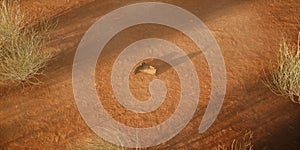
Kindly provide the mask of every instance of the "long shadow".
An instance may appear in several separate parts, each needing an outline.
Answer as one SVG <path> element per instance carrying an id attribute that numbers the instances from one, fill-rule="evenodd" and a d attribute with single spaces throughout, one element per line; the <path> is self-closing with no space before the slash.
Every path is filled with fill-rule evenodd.
<path id="1" fill-rule="evenodd" d="M 273 128 L 275 128 L 273 132 L 269 132 L 269 134 L 261 139 L 257 141 L 256 140 L 255 147 L 257 149 L 265 149 L 284 150 L 282 149 L 291 150 L 299 150 L 300 148 L 300 142 L 299 144 L 300 136 L 300 119 L 296 119 L 296 117 L 292 117 L 291 119 L 286 122 L 281 122 L 280 124 L 276 124 Z M 294 115 L 299 117 L 300 115 L 300 114 L 294 114 Z M 294 106 L 296 107 L 290 109 L 297 109 L 298 106 Z"/>
<path id="2" fill-rule="evenodd" d="M 172 59 L 170 63 L 170 64 L 163 61 L 161 60 L 165 59 L 169 59 L 173 58 L 176 53 L 174 52 L 168 54 L 164 56 L 159 59 L 155 59 L 149 62 L 148 63 L 148 64 L 153 66 L 157 68 L 157 74 L 155 75 L 160 75 L 164 73 L 173 67 L 177 66 L 185 62 L 186 62 L 185 56 L 189 57 L 189 59 L 191 59 L 197 56 L 203 52 L 199 51 L 196 51 L 198 52 L 194 52 L 187 55 Z M 169 65 L 171 64 L 175 64 L 173 66 Z"/>

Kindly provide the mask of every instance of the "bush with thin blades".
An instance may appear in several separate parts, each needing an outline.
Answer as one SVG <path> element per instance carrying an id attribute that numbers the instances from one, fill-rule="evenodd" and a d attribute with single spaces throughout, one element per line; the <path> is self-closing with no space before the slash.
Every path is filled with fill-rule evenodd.
<path id="1" fill-rule="evenodd" d="M 253 132 L 251 131 L 247 131 L 242 139 L 238 140 L 235 139 L 231 144 L 232 145 L 228 148 L 227 148 L 223 145 L 219 145 L 214 149 L 217 150 L 254 150 L 254 146 L 252 140 L 253 142 Z"/>
<path id="2" fill-rule="evenodd" d="M 25 27 L 24 25 L 26 24 L 24 18 L 24 14 L 21 13 L 19 6 L 17 1 L 12 2 L 8 2 L 5 0 L 1 2 L 0 11 L 1 9 L 0 18 L 1 22 L 0 23 L 0 27 L 1 41 L 0 39 L 1 44 L 5 44 L 2 42 L 6 42 L 14 39 L 18 37 L 18 35 L 21 31 L 21 29 Z"/>
<path id="3" fill-rule="evenodd" d="M 273 67 L 269 69 L 269 77 L 266 76 L 265 80 L 264 81 L 265 85 L 270 88 L 271 91 L 278 95 L 289 97 L 294 103 L 296 103 L 300 104 L 300 44 L 300 33 L 299 31 L 298 37 L 298 41 L 296 47 L 296 48 L 287 43 L 286 39 L 283 39 L 283 41 L 280 45 L 279 58 L 278 56 L 277 62 L 275 68 Z"/>
<path id="4" fill-rule="evenodd" d="M 31 19 L 25 19 L 25 14 L 20 10 L 20 6 L 19 1 L 12 1 L 14 2 L 3 0 L 0 5 L 0 21 L 1 19 L 0 26 L 0 80 L 2 84 L 16 84 L 25 83 L 36 84 L 40 82 L 36 77 L 42 74 L 42 70 L 46 65 L 47 62 L 50 58 L 50 53 L 44 50 L 46 40 L 48 36 L 49 31 L 52 27 L 47 21 L 40 23 L 36 26 L 31 26 Z"/>

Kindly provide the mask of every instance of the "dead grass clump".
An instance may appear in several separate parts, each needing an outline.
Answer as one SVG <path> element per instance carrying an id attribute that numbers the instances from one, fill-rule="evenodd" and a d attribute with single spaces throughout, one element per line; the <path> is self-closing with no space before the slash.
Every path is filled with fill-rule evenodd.
<path id="1" fill-rule="evenodd" d="M 217 150 L 251 150 L 255 149 L 252 147 L 254 147 L 252 142 L 253 138 L 253 132 L 251 131 L 249 131 L 245 133 L 244 137 L 240 140 L 233 140 L 232 144 L 231 144 L 230 148 L 226 148 L 224 145 L 220 145 L 214 149 Z"/>
<path id="2" fill-rule="evenodd" d="M 278 95 L 289 97 L 294 103 L 296 103 L 300 104 L 300 44 L 300 34 L 299 32 L 298 38 L 298 42 L 296 48 L 290 44 L 287 43 L 286 39 L 283 39 L 283 41 L 280 45 L 280 49 L 279 56 L 277 60 L 276 67 L 274 68 L 270 68 L 270 72 L 269 73 L 270 77 L 266 77 L 264 81 L 264 82 L 271 90 L 273 92 Z"/>
<path id="3" fill-rule="evenodd" d="M 41 69 L 45 67 L 47 62 L 50 58 L 50 54 L 44 50 L 45 45 L 45 41 L 48 36 L 49 30 L 51 27 L 48 22 L 41 23 L 37 26 L 32 26 L 30 18 L 25 20 L 25 15 L 20 9 L 20 5 L 19 1 L 5 1 L 0 2 L 0 66 L 0 84 L 16 84 L 25 83 L 36 84 L 40 81 L 35 77 L 43 73 Z"/>

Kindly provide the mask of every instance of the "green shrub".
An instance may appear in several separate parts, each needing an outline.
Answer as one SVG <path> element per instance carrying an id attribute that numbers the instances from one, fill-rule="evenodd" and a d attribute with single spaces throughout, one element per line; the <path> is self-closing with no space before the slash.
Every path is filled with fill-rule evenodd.
<path id="1" fill-rule="evenodd" d="M 51 27 L 48 22 L 42 22 L 37 25 L 33 26 L 30 18 L 25 19 L 25 15 L 20 9 L 20 5 L 19 1 L 9 1 L 3 0 L 0 5 L 0 71 L 0 82 L 3 84 L 16 84 L 25 83 L 36 84 L 40 82 L 36 77 L 42 74 L 42 70 L 46 65 L 47 62 L 50 58 L 50 53 L 44 50 L 46 40 L 48 36 L 49 30 Z"/>
<path id="2" fill-rule="evenodd" d="M 270 69 L 269 75 L 270 76 L 265 78 L 264 82 L 275 94 L 288 97 L 295 103 L 299 103 L 300 105 L 300 44 L 300 34 L 299 32 L 298 38 L 298 42 L 296 46 L 296 47 L 289 44 L 288 44 L 286 40 L 284 39 L 280 46 L 280 50 L 278 59 L 277 60 L 276 67 Z"/>

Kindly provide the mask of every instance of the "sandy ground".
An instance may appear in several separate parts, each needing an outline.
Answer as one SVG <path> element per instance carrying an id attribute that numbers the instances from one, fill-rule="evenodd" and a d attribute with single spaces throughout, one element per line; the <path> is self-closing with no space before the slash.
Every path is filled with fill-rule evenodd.
<path id="1" fill-rule="evenodd" d="M 291 42 L 295 42 L 300 25 L 300 0 L 213 0 L 191 0 L 186 2 L 178 0 L 162 0 L 165 2 L 176 5 L 188 10 L 200 18 L 209 28 L 216 38 L 222 50 L 227 69 L 227 89 L 224 104 L 216 121 L 209 130 L 202 134 L 198 134 L 198 127 L 208 102 L 210 94 L 210 82 L 211 78 L 207 63 L 203 54 L 199 53 L 190 57 L 196 68 L 200 80 L 201 94 L 197 110 L 192 120 L 184 130 L 171 140 L 149 149 L 211 149 L 220 144 L 229 145 L 232 140 L 242 136 L 246 130 L 252 130 L 254 134 L 254 144 L 256 149 L 300 149 L 300 111 L 299 106 L 294 104 L 285 98 L 274 95 L 262 84 L 263 71 L 271 61 L 275 60 L 278 53 L 280 39 L 284 36 L 289 36 Z M 90 130 L 81 117 L 75 104 L 72 89 L 72 63 L 76 49 L 85 31 L 98 19 L 109 12 L 122 6 L 137 2 L 133 0 L 74 1 L 24 0 L 21 7 L 29 11 L 34 16 L 46 15 L 47 18 L 58 19 L 59 23 L 57 27 L 52 33 L 47 49 L 55 51 L 56 55 L 47 67 L 46 77 L 40 78 L 45 84 L 35 87 L 2 88 L 0 96 L 0 149 L 71 149 L 84 148 L 88 149 L 91 144 L 101 140 Z M 180 84 L 175 71 L 168 64 L 154 60 L 152 65 L 161 64 L 161 73 L 156 77 L 140 74 L 130 76 L 130 87 L 133 94 L 140 100 L 144 100 L 149 97 L 148 82 L 155 78 L 164 80 L 168 88 L 168 95 L 163 105 L 153 113 L 142 115 L 138 115 L 123 108 L 114 97 L 110 81 L 110 75 L 113 62 L 121 51 L 131 43 L 144 38 L 155 37 L 165 39 L 176 44 L 189 55 L 199 50 L 189 38 L 174 29 L 157 25 L 138 25 L 122 31 L 107 44 L 98 62 L 96 72 L 96 87 L 103 104 L 108 112 L 117 120 L 129 126 L 147 127 L 159 124 L 170 116 L 174 111 L 178 103 L 180 92 Z"/>

